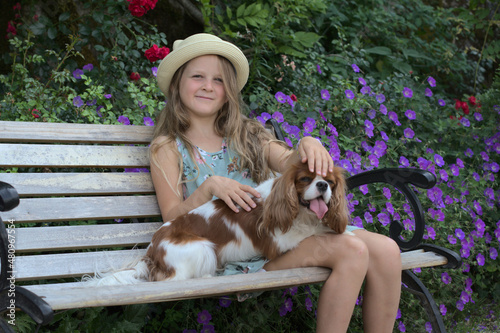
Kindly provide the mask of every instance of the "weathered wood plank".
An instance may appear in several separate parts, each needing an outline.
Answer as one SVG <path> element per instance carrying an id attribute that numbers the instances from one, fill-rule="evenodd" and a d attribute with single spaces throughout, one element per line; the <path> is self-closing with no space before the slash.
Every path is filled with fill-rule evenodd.
<path id="1" fill-rule="evenodd" d="M 162 226 L 163 222 L 153 222 L 151 223 L 122 223 L 99 225 L 87 225 L 55 227 L 33 227 L 19 228 L 15 229 L 16 242 L 15 243 L 16 253 L 34 252 L 41 251 L 56 251 L 82 249 L 97 248 L 120 247 L 131 247 L 137 245 L 147 245 L 151 240 L 152 236 L 156 230 Z"/>
<path id="2" fill-rule="evenodd" d="M 148 147 L 126 146 L 62 145 L 26 144 L 0 144 L 0 167 L 78 167 L 82 168 L 87 167 L 112 167 L 116 168 L 125 167 L 133 168 L 138 167 L 149 167 Z"/>
<path id="3" fill-rule="evenodd" d="M 242 292 L 251 292 L 284 288 L 300 285 L 324 282 L 329 277 L 330 269 L 315 267 L 309 268 L 300 268 L 261 273 L 193 279 L 184 281 L 146 282 L 132 286 L 108 286 L 87 288 L 78 283 L 62 284 L 45 286 L 41 285 L 28 286 L 27 288 L 43 298 L 55 310 L 74 308 L 136 304 L 171 301 L 205 297 L 222 296 Z M 417 268 L 411 266 L 409 258 L 416 256 L 420 258 L 426 257 L 426 262 L 435 261 L 433 265 L 446 263 L 446 259 L 430 252 L 415 251 L 402 254 L 403 269 Z"/>
<path id="4" fill-rule="evenodd" d="M 136 249 L 135 250 L 101 251 L 57 254 L 42 255 L 22 256 L 17 257 L 15 262 L 16 280 L 20 281 L 69 277 L 76 277 L 88 274 L 93 274 L 96 270 L 106 270 L 110 267 L 119 268 L 123 267 L 135 259 L 145 254 L 145 249 Z M 445 258 L 432 252 L 425 252 L 421 250 L 402 253 L 401 258 L 404 269 L 410 269 L 420 267 L 428 267 L 446 264 L 447 262 Z"/>
<path id="5" fill-rule="evenodd" d="M 120 196 L 98 197 L 77 197 L 55 198 L 29 198 L 21 199 L 19 206 L 8 212 L 2 213 L 2 219 L 6 221 L 11 220 L 15 223 L 28 222 L 46 222 L 93 219 L 94 220 L 130 218 L 159 217 L 160 213 L 155 195 L 146 195 L 144 196 Z"/>
<path id="6" fill-rule="evenodd" d="M 138 143 L 147 144 L 152 140 L 153 132 L 153 128 L 148 126 L 136 126 L 89 124 L 49 123 L 1 121 L 0 124 L 0 142 L 30 142 L 34 143 L 38 142 L 63 143 L 128 143 L 133 144 Z"/>
<path id="7" fill-rule="evenodd" d="M 8 183 L 15 187 L 20 197 L 35 196 L 47 196 L 88 195 L 130 194 L 145 194 L 154 193 L 154 187 L 152 183 L 150 174 L 142 172 L 129 172 L 125 173 L 0 173 L 0 181 Z"/>
<path id="8" fill-rule="evenodd" d="M 86 274 L 93 274 L 97 271 L 105 271 L 111 268 L 118 269 L 122 268 L 136 259 L 141 257 L 146 253 L 146 249 L 136 249 L 132 250 L 100 251 L 41 255 L 23 256 L 18 256 L 14 262 L 16 281 L 37 280 L 76 277 L 80 277 Z"/>

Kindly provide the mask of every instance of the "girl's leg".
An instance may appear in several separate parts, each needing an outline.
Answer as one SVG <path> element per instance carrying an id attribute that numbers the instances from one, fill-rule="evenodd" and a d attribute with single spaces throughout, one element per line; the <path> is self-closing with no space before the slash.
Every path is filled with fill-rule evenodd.
<path id="1" fill-rule="evenodd" d="M 298 247 L 267 263 L 264 269 L 269 270 L 276 270 L 290 268 L 318 266 L 331 268 L 332 272 L 324 284 L 318 302 L 317 332 L 347 332 L 348 327 L 359 291 L 367 272 L 369 255 L 366 246 L 361 238 L 348 235 L 325 234 L 323 235 L 310 237 L 301 242 Z"/>
<path id="2" fill-rule="evenodd" d="M 393 332 L 394 324 L 398 309 L 401 290 L 401 260 L 399 247 L 393 240 L 385 236 L 363 230 L 354 231 L 357 237 L 361 238 L 368 248 L 369 256 L 369 263 L 366 278 L 365 290 L 363 300 L 363 312 L 364 332 L 368 333 L 375 332 Z"/>

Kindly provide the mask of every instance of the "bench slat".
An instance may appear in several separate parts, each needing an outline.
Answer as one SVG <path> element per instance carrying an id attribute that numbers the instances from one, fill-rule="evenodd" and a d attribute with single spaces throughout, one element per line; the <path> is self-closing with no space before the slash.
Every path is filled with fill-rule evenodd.
<path id="1" fill-rule="evenodd" d="M 40 251 L 56 251 L 95 248 L 120 247 L 129 247 L 137 245 L 147 245 L 151 240 L 152 236 L 156 230 L 162 226 L 163 222 L 154 222 L 152 223 L 120 223 L 101 225 L 87 225 L 55 227 L 35 227 L 19 228 L 15 230 L 16 241 L 15 245 L 16 249 L 16 253 L 20 253 Z"/>
<path id="2" fill-rule="evenodd" d="M 86 167 L 110 167 L 117 168 L 126 167 L 130 168 L 145 167 L 149 167 L 148 147 L 126 146 L 97 146 L 75 145 L 62 145 L 0 144 L 0 167 L 77 167 L 81 168 Z"/>
<path id="3" fill-rule="evenodd" d="M 160 216 L 160 212 L 155 195 L 146 195 L 144 196 L 120 196 L 98 197 L 77 197 L 55 198 L 29 198 L 21 199 L 18 207 L 8 212 L 2 213 L 2 220 L 7 221 L 12 220 L 16 223 L 27 222 L 48 222 L 91 219 L 96 220 L 127 218 L 134 218 L 155 217 Z"/>
<path id="4" fill-rule="evenodd" d="M 79 287 L 80 283 L 55 284 L 46 286 L 42 285 L 34 285 L 25 287 L 42 297 L 54 310 L 73 308 L 149 303 L 215 296 L 222 296 L 239 292 L 253 292 L 263 290 L 285 288 L 305 284 L 320 283 L 325 281 L 331 273 L 329 269 L 318 267 L 310 267 L 308 268 L 297 268 L 270 272 L 194 279 L 171 282 L 167 281 L 157 282 L 147 282 L 135 285 L 131 289 L 130 285 L 120 286 L 107 286 L 87 288 Z M 403 269 L 417 268 L 411 266 L 410 262 L 414 261 L 413 257 L 421 259 L 429 265 L 440 265 L 446 263 L 446 258 L 439 256 L 434 253 L 419 250 L 415 251 L 402 253 Z M 417 267 L 428 267 L 424 264 Z"/>
<path id="5" fill-rule="evenodd" d="M 87 274 L 92 274 L 97 270 L 107 270 L 111 265 L 115 268 L 120 268 L 126 265 L 136 258 L 145 254 L 146 249 L 135 249 L 134 250 L 100 251 L 74 253 L 22 256 L 17 257 L 15 262 L 16 280 L 23 281 L 37 279 L 48 279 L 64 277 L 78 277 Z M 401 258 L 403 265 L 403 269 L 409 269 L 419 267 L 428 267 L 446 264 L 447 259 L 432 252 L 425 252 L 421 250 L 406 252 L 401 254 Z"/>
<path id="6" fill-rule="evenodd" d="M 3 121 L 0 124 L 0 142 L 33 142 L 84 143 L 138 143 L 147 144 L 152 140 L 153 132 L 153 128 L 148 126 L 101 125 L 89 124 L 48 123 Z"/>
<path id="7" fill-rule="evenodd" d="M 143 172 L 131 172 L 129 173 L 0 173 L 0 181 L 8 183 L 15 187 L 20 197 L 33 196 L 99 195 L 112 194 L 151 194 L 155 193 L 150 174 Z"/>
<path id="8" fill-rule="evenodd" d="M 252 292 L 263 290 L 277 289 L 306 284 L 317 283 L 325 281 L 331 270 L 324 268 L 314 267 L 312 268 L 300 268 L 270 272 L 194 279 L 171 282 L 167 281 L 157 282 L 147 282 L 136 285 L 94 287 L 90 288 L 74 287 L 66 288 L 60 285 L 56 288 L 44 289 L 42 285 L 26 287 L 40 296 L 55 310 L 75 308 L 123 305 L 161 302 L 190 299 L 203 297 L 222 296 L 247 291 Z M 259 274 L 258 279 L 254 274 Z"/>

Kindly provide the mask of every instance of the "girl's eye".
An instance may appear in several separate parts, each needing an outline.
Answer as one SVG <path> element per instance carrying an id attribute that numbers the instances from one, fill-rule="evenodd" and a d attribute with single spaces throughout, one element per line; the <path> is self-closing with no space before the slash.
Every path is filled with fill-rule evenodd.
<path id="1" fill-rule="evenodd" d="M 221 83 L 223 83 L 223 82 L 222 78 L 216 78 L 215 80 Z"/>

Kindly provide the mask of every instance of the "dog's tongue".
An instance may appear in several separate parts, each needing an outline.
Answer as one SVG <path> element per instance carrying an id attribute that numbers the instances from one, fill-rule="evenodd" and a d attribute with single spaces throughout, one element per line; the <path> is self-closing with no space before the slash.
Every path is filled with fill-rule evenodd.
<path id="1" fill-rule="evenodd" d="M 328 209 L 327 205 L 326 204 L 322 198 L 316 198 L 318 199 L 311 200 L 310 203 L 309 209 L 311 210 L 317 215 L 318 219 L 322 219 L 326 213 Z"/>

